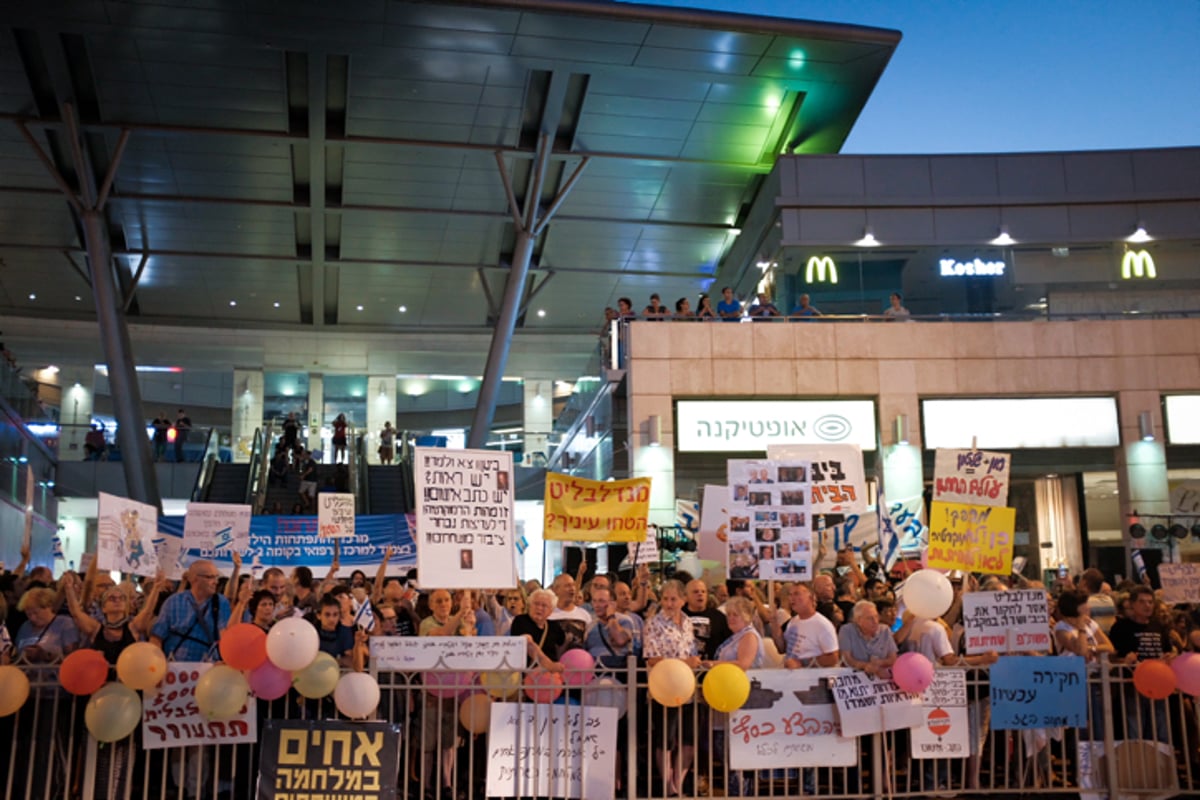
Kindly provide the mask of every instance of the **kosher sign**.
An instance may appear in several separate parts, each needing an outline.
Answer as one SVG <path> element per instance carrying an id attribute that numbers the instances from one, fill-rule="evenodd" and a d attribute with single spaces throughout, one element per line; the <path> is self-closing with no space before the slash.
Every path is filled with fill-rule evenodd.
<path id="1" fill-rule="evenodd" d="M 324 539 L 335 538 L 353 538 L 355 534 L 355 498 L 353 494 L 347 493 L 319 493 L 317 497 L 318 509 L 318 529 L 320 537 Z"/>
<path id="2" fill-rule="evenodd" d="M 1194 563 L 1161 563 L 1158 567 L 1158 574 L 1161 582 L 1163 594 L 1163 601 L 1168 604 L 1175 604 L 1200 602 L 1200 564 Z"/>
<path id="3" fill-rule="evenodd" d="M 857 670 L 842 670 L 840 675 L 832 679 L 832 687 L 843 736 L 856 736 L 877 733 L 884 731 L 916 727 L 922 724 L 925 717 L 921 696 L 902 691 L 891 678 L 879 678 Z"/>
<path id="4" fill-rule="evenodd" d="M 676 403 L 676 432 L 678 451 L 683 452 L 730 452 L 759 453 L 771 445 L 842 443 L 855 445 L 865 450 L 876 449 L 876 427 L 874 402 L 867 400 L 831 401 L 704 401 L 681 400 Z"/>
<path id="5" fill-rule="evenodd" d="M 523 670 L 527 663 L 526 639 L 522 637 L 492 637 L 426 636 L 420 637 L 374 636 L 369 639 L 371 665 L 380 670 L 403 671 L 436 670 L 440 669 L 481 671 L 490 670 Z"/>
<path id="6" fill-rule="evenodd" d="M 1078 727 L 1086 726 L 1088 703 L 1084 659 L 1080 656 L 1001 656 L 990 669 L 991 703 L 991 730 Z"/>
<path id="7" fill-rule="evenodd" d="M 195 700 L 195 690 L 198 680 L 215 665 L 211 663 L 191 662 L 169 662 L 163 682 L 157 692 L 147 692 L 143 705 L 142 741 L 144 749 L 161 749 L 210 744 L 231 744 L 256 742 L 258 737 L 256 718 L 257 701 L 250 699 L 236 716 L 230 719 L 214 721 L 200 711 Z"/>
<path id="8" fill-rule="evenodd" d="M 512 482 L 512 453 L 504 451 L 416 448 L 414 452 L 417 503 L 418 567 L 423 585 L 450 589 L 513 587 L 517 581 Z"/>
<path id="9" fill-rule="evenodd" d="M 857 739 L 840 736 L 832 691 L 828 687 L 828 681 L 842 673 L 842 669 L 814 669 L 794 670 L 762 669 L 748 671 L 751 689 L 747 702 L 736 711 L 730 713 L 728 722 L 730 763 L 731 769 L 765 769 L 778 767 L 833 766 L 852 766 L 857 763 L 859 752 Z"/>
<path id="10" fill-rule="evenodd" d="M 539 703 L 492 703 L 490 719 L 486 795 L 493 797 L 612 798 L 615 792 L 614 786 L 618 713 L 615 708 L 554 705 Z"/>
<path id="11" fill-rule="evenodd" d="M 184 548 L 193 549 L 234 550 L 241 554 L 249 547 L 252 506 L 244 504 L 190 503 L 186 507 L 183 542 Z"/>
<path id="12" fill-rule="evenodd" d="M 158 516 L 156 507 L 118 496 L 100 492 L 98 498 L 98 548 L 97 557 L 99 569 L 106 571 L 117 571 L 145 576 L 154 576 L 158 568 L 158 560 L 154 542 Z"/>
<path id="13" fill-rule="evenodd" d="M 1048 602 L 1042 589 L 999 592 L 974 592 L 963 595 L 963 614 L 967 654 L 991 652 L 1006 653 L 1049 651 L 1053 648 L 1051 644 Z"/>
<path id="14" fill-rule="evenodd" d="M 936 453 L 933 488 L 933 499 L 939 501 L 1001 507 L 1007 504 L 1011 458 L 1010 454 L 975 450 L 938 449 Z"/>
<path id="15" fill-rule="evenodd" d="M 936 569 L 957 569 L 988 574 L 1007 575 L 1011 573 L 1013 553 L 1015 509 L 940 502 L 935 500 L 931 506 L 927 566 Z"/>
<path id="16" fill-rule="evenodd" d="M 543 539 L 558 541 L 619 542 L 642 542 L 647 536 L 651 478 L 638 478 L 615 481 L 597 481 L 551 472 L 545 476 Z"/>
<path id="17" fill-rule="evenodd" d="M 315 800 L 319 798 L 354 798 L 358 800 L 395 800 L 399 762 L 401 725 L 396 723 L 267 719 L 265 723 L 261 748 L 257 800 Z"/>
<path id="18" fill-rule="evenodd" d="M 967 706 L 966 671 L 959 669 L 944 669 L 935 671 L 933 681 L 923 694 L 923 711 L 926 717 L 922 724 L 911 729 L 911 754 L 914 759 L 935 758 L 966 758 L 969 754 L 969 720 Z"/>

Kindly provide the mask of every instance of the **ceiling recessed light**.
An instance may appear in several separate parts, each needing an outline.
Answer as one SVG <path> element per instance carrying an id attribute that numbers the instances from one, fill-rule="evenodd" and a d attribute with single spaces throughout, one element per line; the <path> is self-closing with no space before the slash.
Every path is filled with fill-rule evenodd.
<path id="1" fill-rule="evenodd" d="M 407 311 L 407 307 L 403 305 L 402 305 L 398 307 L 398 311 L 401 313 L 406 313 Z"/>
<path id="2" fill-rule="evenodd" d="M 229 302 L 230 307 L 236 307 L 237 303 L 234 299 Z"/>
<path id="3" fill-rule="evenodd" d="M 273 307 L 275 308 L 279 308 L 280 307 L 280 303 L 277 301 L 273 303 Z"/>
<path id="4" fill-rule="evenodd" d="M 37 299 L 37 295 L 35 293 L 31 293 L 27 296 L 29 300 L 35 300 Z"/>
<path id="5" fill-rule="evenodd" d="M 78 295 L 77 294 L 74 298 L 76 302 L 77 301 L 78 302 L 82 300 L 82 297 Z"/>
<path id="6" fill-rule="evenodd" d="M 543 309 L 538 309 L 537 314 L 538 318 L 544 318 L 546 315 L 546 311 Z"/>
<path id="7" fill-rule="evenodd" d="M 356 308 L 356 310 L 360 312 L 364 310 L 364 306 L 362 305 L 357 305 Z"/>

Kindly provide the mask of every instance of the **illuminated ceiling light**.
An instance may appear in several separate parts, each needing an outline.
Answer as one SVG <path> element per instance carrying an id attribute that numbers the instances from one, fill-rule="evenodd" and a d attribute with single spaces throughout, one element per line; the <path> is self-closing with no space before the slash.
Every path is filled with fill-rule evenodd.
<path id="1" fill-rule="evenodd" d="M 990 244 L 998 246 L 1009 246 L 1014 245 L 1017 243 L 1009 234 L 1007 226 L 1001 226 L 998 236 L 991 240 Z"/>
<path id="2" fill-rule="evenodd" d="M 788 67 L 793 70 L 799 70 L 803 68 L 805 64 L 805 54 L 803 50 L 797 49 L 793 49 L 788 56 Z"/>
<path id="3" fill-rule="evenodd" d="M 276 308 L 280 308 L 280 304 L 281 305 L 278 301 L 276 301 L 273 303 L 273 307 Z"/>
<path id="4" fill-rule="evenodd" d="M 28 295 L 28 299 L 32 301 L 37 299 L 37 295 L 35 293 L 31 293 Z"/>
<path id="5" fill-rule="evenodd" d="M 235 307 L 237 306 L 237 302 L 236 300 L 233 300 L 229 301 L 229 306 L 231 307 Z"/>
<path id="6" fill-rule="evenodd" d="M 544 318 L 546 315 L 546 311 L 543 309 L 538 309 L 537 312 L 537 316 L 540 318 Z"/>
<path id="7" fill-rule="evenodd" d="M 881 244 L 875 237 L 872 230 L 869 227 L 864 230 L 864 234 L 862 238 L 854 242 L 855 246 L 864 247 L 879 247 Z"/>
<path id="8" fill-rule="evenodd" d="M 398 311 L 401 313 L 406 313 L 408 308 L 404 305 L 402 305 L 398 307 Z"/>
<path id="9" fill-rule="evenodd" d="M 290 387 L 286 387 L 282 389 L 282 395 L 289 397 L 293 396 L 295 392 L 294 388 Z"/>
<path id="10" fill-rule="evenodd" d="M 1126 238 L 1126 241 L 1132 243 L 1144 243 L 1152 241 L 1153 239 L 1148 233 L 1143 223 L 1139 222 L 1136 229 L 1131 235 Z"/>
<path id="11" fill-rule="evenodd" d="M 364 306 L 360 304 L 356 306 L 356 311 L 361 312 L 364 310 Z"/>
<path id="12" fill-rule="evenodd" d="M 1139 437 L 1144 441 L 1155 441 L 1155 433 L 1153 417 L 1150 411 L 1141 411 L 1138 416 Z"/>
<path id="13" fill-rule="evenodd" d="M 59 370 L 58 366 L 51 364 L 46 367 L 45 370 L 48 373 L 52 375 L 58 374 Z"/>
<path id="14" fill-rule="evenodd" d="M 82 297 L 78 295 L 77 294 L 74 298 L 76 302 L 78 302 L 82 301 Z"/>

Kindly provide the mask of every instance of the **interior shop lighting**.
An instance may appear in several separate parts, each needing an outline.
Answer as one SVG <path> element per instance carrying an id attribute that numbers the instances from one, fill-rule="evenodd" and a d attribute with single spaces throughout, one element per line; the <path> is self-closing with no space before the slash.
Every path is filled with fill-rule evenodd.
<path id="1" fill-rule="evenodd" d="M 1153 240 L 1146 230 L 1144 224 L 1139 221 L 1139 222 L 1134 232 L 1126 238 L 1126 241 L 1132 243 L 1145 243 Z"/>
<path id="2" fill-rule="evenodd" d="M 1005 225 L 1000 227 L 999 234 L 989 242 L 993 245 L 1002 246 L 1010 246 L 1018 243 L 1010 236 L 1007 225 Z"/>
<path id="3" fill-rule="evenodd" d="M 879 247 L 881 244 L 875 237 L 870 227 L 867 227 L 864 231 L 863 237 L 854 243 L 856 246 L 863 247 Z"/>
<path id="4" fill-rule="evenodd" d="M 1144 441 L 1155 441 L 1155 432 L 1152 414 L 1150 411 L 1141 411 L 1138 417 L 1138 425 L 1140 438 Z"/>

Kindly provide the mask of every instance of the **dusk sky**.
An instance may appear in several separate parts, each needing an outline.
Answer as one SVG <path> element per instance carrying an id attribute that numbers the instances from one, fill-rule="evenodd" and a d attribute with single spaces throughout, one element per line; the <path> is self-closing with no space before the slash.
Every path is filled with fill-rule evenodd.
<path id="1" fill-rule="evenodd" d="M 934 153 L 1141 148 L 1200 145 L 1200 0 L 1014 0 L 1008 3 L 984 0 L 649 0 L 653 4 L 866 25 L 899 30 L 904 37 L 841 152 L 848 153 Z"/>

